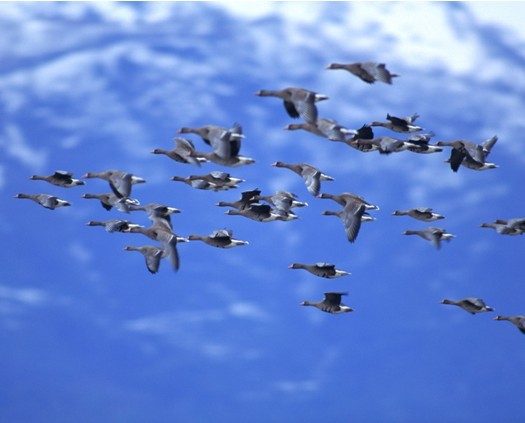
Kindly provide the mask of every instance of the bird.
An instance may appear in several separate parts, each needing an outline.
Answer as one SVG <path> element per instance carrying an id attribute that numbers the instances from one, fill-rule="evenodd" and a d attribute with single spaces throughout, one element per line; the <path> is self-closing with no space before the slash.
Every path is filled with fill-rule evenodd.
<path id="1" fill-rule="evenodd" d="M 192 141 L 185 138 L 176 137 L 174 140 L 176 144 L 176 147 L 170 150 L 167 150 L 159 148 L 156 148 L 150 152 L 158 155 L 162 154 L 177 162 L 199 166 L 201 166 L 201 163 L 209 161 L 203 157 L 195 157 L 195 147 Z"/>
<path id="2" fill-rule="evenodd" d="M 148 245 L 138 247 L 134 246 L 127 246 L 122 249 L 128 251 L 137 251 L 144 255 L 146 263 L 147 268 L 150 273 L 154 274 L 158 272 L 160 264 L 162 258 L 166 257 L 166 251 L 162 248 L 156 246 Z"/>
<path id="3" fill-rule="evenodd" d="M 491 307 L 486 305 L 484 301 L 479 298 L 469 297 L 457 301 L 448 299 L 445 299 L 441 301 L 442 304 L 446 304 L 455 305 L 460 307 L 469 313 L 474 314 L 484 312 L 491 312 L 495 310 Z"/>
<path id="4" fill-rule="evenodd" d="M 525 315 L 506 316 L 502 315 L 499 315 L 495 317 L 494 316 L 494 320 L 505 320 L 510 322 L 516 326 L 518 328 L 521 333 L 525 334 Z"/>
<path id="5" fill-rule="evenodd" d="M 435 133 L 432 131 L 426 134 L 411 134 L 408 138 L 404 140 L 406 143 L 406 150 L 412 152 L 422 154 L 440 153 L 444 149 L 436 145 L 429 144 L 431 138 L 435 136 Z"/>
<path id="6" fill-rule="evenodd" d="M 123 219 L 111 219 L 104 221 L 90 221 L 85 224 L 88 226 L 103 226 L 107 232 L 113 233 L 114 232 L 126 232 L 130 227 L 135 226 L 140 226 L 142 225 L 135 224 Z"/>
<path id="7" fill-rule="evenodd" d="M 307 202 L 297 201 L 297 195 L 286 191 L 277 191 L 276 193 L 269 195 L 264 196 L 260 195 L 256 195 L 254 198 L 255 201 L 265 201 L 276 208 L 281 210 L 288 211 L 295 207 L 302 207 L 309 206 Z"/>
<path id="8" fill-rule="evenodd" d="M 193 234 L 188 236 L 189 241 L 196 240 L 202 241 L 211 246 L 219 248 L 232 248 L 234 247 L 247 245 L 250 243 L 247 241 L 239 240 L 233 238 L 233 231 L 226 229 L 212 231 L 214 232 L 207 236 Z"/>
<path id="9" fill-rule="evenodd" d="M 499 219 L 495 220 L 496 225 L 497 224 L 503 224 L 511 228 L 518 230 L 522 232 L 525 232 L 525 218 L 512 218 L 507 220 Z"/>
<path id="10" fill-rule="evenodd" d="M 426 240 L 431 242 L 437 249 L 441 249 L 441 241 L 445 240 L 448 241 L 456 236 L 448 233 L 447 233 L 445 229 L 434 227 L 429 227 L 423 230 L 407 230 L 402 233 L 405 235 L 418 235 L 422 238 Z"/>
<path id="11" fill-rule="evenodd" d="M 329 99 L 330 98 L 326 95 L 314 92 L 303 88 L 290 87 L 280 90 L 260 90 L 254 93 L 258 96 L 270 96 L 279 98 L 283 100 L 286 111 L 290 117 L 295 118 L 301 117 L 304 121 L 311 124 L 315 124 L 318 117 L 317 102 Z"/>
<path id="12" fill-rule="evenodd" d="M 130 211 L 136 211 L 140 210 L 146 212 L 149 219 L 153 224 L 163 225 L 169 227 L 167 228 L 172 229 L 171 215 L 181 213 L 181 210 L 177 209 L 177 208 L 157 203 L 150 203 L 145 205 L 130 205 L 129 208 Z"/>
<path id="13" fill-rule="evenodd" d="M 282 129 L 287 130 L 304 130 L 329 140 L 332 141 L 347 142 L 348 137 L 360 137 L 364 138 L 368 137 L 371 131 L 372 131 L 370 127 L 365 125 L 361 128 L 356 130 L 354 129 L 349 129 L 339 124 L 334 120 L 323 118 L 318 118 L 315 124 L 305 122 L 299 123 L 289 124 Z"/>
<path id="14" fill-rule="evenodd" d="M 191 180 L 204 180 L 208 182 L 212 183 L 216 185 L 231 188 L 236 188 L 239 183 L 245 182 L 245 180 L 240 178 L 233 177 L 230 173 L 219 171 L 213 171 L 209 173 L 204 175 L 190 175 L 189 178 Z"/>
<path id="15" fill-rule="evenodd" d="M 267 204 L 254 203 L 243 209 L 231 209 L 226 211 L 225 214 L 232 215 L 240 215 L 256 221 L 263 222 L 267 222 L 279 220 L 285 221 L 297 219 L 299 217 L 292 212 L 282 213 L 284 212 L 274 208 Z"/>
<path id="16" fill-rule="evenodd" d="M 127 198 L 120 198 L 112 193 L 107 193 L 97 194 L 87 193 L 82 195 L 82 198 L 91 199 L 98 199 L 100 202 L 103 208 L 109 211 L 114 208 L 124 213 L 129 213 L 130 209 L 130 206 L 139 204 L 138 200 L 131 199 Z"/>
<path id="17" fill-rule="evenodd" d="M 419 208 L 414 208 L 407 210 L 397 210 L 392 213 L 392 215 L 397 216 L 402 216 L 406 215 L 418 220 L 429 222 L 444 219 L 444 216 L 434 212 L 432 208 L 418 207 Z"/>
<path id="18" fill-rule="evenodd" d="M 331 279 L 340 277 L 350 275 L 350 273 L 346 271 L 342 270 L 336 268 L 334 264 L 325 263 L 319 262 L 313 264 L 293 263 L 287 267 L 293 269 L 303 269 L 319 277 Z"/>
<path id="19" fill-rule="evenodd" d="M 120 198 L 129 198 L 131 194 L 132 185 L 146 182 L 146 179 L 136 176 L 131 173 L 119 170 L 110 169 L 102 172 L 89 172 L 83 175 L 83 178 L 97 178 L 102 179 L 108 182 L 111 189 L 116 196 Z"/>
<path id="20" fill-rule="evenodd" d="M 20 193 L 15 196 L 15 198 L 28 199 L 34 201 L 44 207 L 53 210 L 57 208 L 62 207 L 71 206 L 71 203 L 65 200 L 59 198 L 53 195 L 42 193 L 36 194 L 32 194 Z"/>
<path id="21" fill-rule="evenodd" d="M 486 163 L 486 159 L 499 138 L 494 136 L 480 144 L 462 139 L 450 142 L 440 141 L 435 144 L 438 146 L 445 146 L 452 147 L 450 157 L 445 162 L 449 164 L 453 172 L 457 172 L 461 165 L 473 170 L 482 170 L 491 169 L 497 167 L 494 163 Z"/>
<path id="22" fill-rule="evenodd" d="M 56 170 L 53 174 L 45 176 L 37 175 L 33 175 L 28 179 L 35 180 L 41 180 L 46 181 L 54 185 L 66 188 L 85 185 L 85 182 L 81 180 L 73 178 L 73 173 L 61 170 Z"/>
<path id="23" fill-rule="evenodd" d="M 178 255 L 177 244 L 181 238 L 178 236 L 164 226 L 158 225 L 152 225 L 148 227 L 134 226 L 128 228 L 123 232 L 136 233 L 140 233 L 155 241 L 160 242 L 175 271 L 179 270 L 180 264 L 179 253 Z"/>
<path id="24" fill-rule="evenodd" d="M 342 69 L 347 71 L 356 76 L 366 83 L 372 84 L 377 81 L 392 85 L 392 79 L 399 76 L 399 75 L 390 72 L 384 63 L 379 63 L 371 61 L 365 61 L 363 62 L 357 62 L 348 64 L 332 63 L 325 68 L 328 69 Z"/>
<path id="25" fill-rule="evenodd" d="M 384 127 L 396 132 L 403 133 L 408 133 L 421 131 L 425 128 L 412 124 L 420 116 L 416 113 L 411 116 L 403 117 L 397 117 L 387 114 L 386 119 L 390 122 L 381 122 L 375 121 L 369 124 L 371 126 L 379 126 Z"/>
<path id="26" fill-rule="evenodd" d="M 199 135 L 206 144 L 213 146 L 221 140 L 226 140 L 228 141 L 233 140 L 240 141 L 244 136 L 242 131 L 242 127 L 239 123 L 235 122 L 230 129 L 216 125 L 204 125 L 200 127 L 183 127 L 177 130 L 177 133 L 191 133 Z"/>
<path id="27" fill-rule="evenodd" d="M 221 201 L 215 204 L 216 206 L 225 207 L 232 207 L 238 210 L 242 210 L 248 207 L 252 204 L 258 202 L 256 198 L 261 192 L 258 188 L 253 190 L 243 191 L 239 200 L 232 202 Z"/>
<path id="28" fill-rule="evenodd" d="M 362 139 L 358 138 L 353 140 L 350 140 L 349 143 L 352 147 L 356 148 L 362 151 L 377 151 L 381 154 L 387 155 L 396 152 L 400 152 L 408 149 L 411 144 L 405 140 L 384 136 L 375 138 L 369 139 Z"/>
<path id="29" fill-rule="evenodd" d="M 524 232 L 524 230 L 512 226 L 501 220 L 498 220 L 493 223 L 482 223 L 479 227 L 488 228 L 492 228 L 498 233 L 502 235 L 507 235 L 511 236 L 522 235 Z"/>
<path id="30" fill-rule="evenodd" d="M 334 181 L 335 179 L 330 176 L 325 174 L 318 169 L 306 163 L 292 164 L 285 163 L 280 161 L 276 161 L 271 165 L 275 167 L 287 168 L 298 174 L 298 175 L 302 177 L 306 185 L 307 190 L 314 196 L 318 196 L 321 186 L 321 181 Z"/>
<path id="31" fill-rule="evenodd" d="M 304 301 L 299 304 L 305 306 L 312 306 L 317 308 L 322 311 L 333 314 L 339 314 L 353 311 L 353 309 L 345 305 L 341 301 L 341 297 L 348 294 L 345 292 L 325 292 L 323 301 L 317 302 Z"/>
<path id="32" fill-rule="evenodd" d="M 364 204 L 360 202 L 349 202 L 342 210 L 336 211 L 326 211 L 322 212 L 322 215 L 330 215 L 339 217 L 343 222 L 345 229 L 346 236 L 349 242 L 354 243 L 359 233 L 361 225 L 365 216 L 366 208 Z"/>
<path id="33" fill-rule="evenodd" d="M 177 181 L 182 182 L 196 189 L 207 190 L 216 191 L 214 192 L 228 190 L 232 188 L 237 188 L 236 186 L 232 186 L 215 183 L 209 181 L 205 179 L 197 179 L 194 174 L 193 178 L 189 176 L 187 177 L 174 176 L 169 179 L 172 181 Z"/>
<path id="34" fill-rule="evenodd" d="M 342 206 L 346 206 L 347 204 L 352 203 L 358 202 L 363 204 L 366 210 L 380 210 L 379 206 L 372 204 L 368 202 L 362 197 L 358 195 L 348 192 L 344 192 L 340 194 L 321 193 L 316 197 L 323 199 L 330 199 L 334 201 Z"/>

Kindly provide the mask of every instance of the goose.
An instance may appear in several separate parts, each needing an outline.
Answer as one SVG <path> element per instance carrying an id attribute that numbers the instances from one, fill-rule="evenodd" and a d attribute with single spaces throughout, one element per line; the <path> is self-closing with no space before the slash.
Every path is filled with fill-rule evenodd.
<path id="1" fill-rule="evenodd" d="M 441 152 L 444 149 L 436 145 L 429 144 L 431 138 L 435 136 L 435 133 L 432 131 L 426 134 L 413 134 L 405 140 L 407 146 L 406 149 L 411 152 L 422 154 L 429 154 Z"/>
<path id="2" fill-rule="evenodd" d="M 325 292 L 323 301 L 317 302 L 304 301 L 299 304 L 305 306 L 312 306 L 317 308 L 322 311 L 333 314 L 339 314 L 353 311 L 353 309 L 345 305 L 341 301 L 341 297 L 348 294 L 345 292 Z"/>
<path id="3" fill-rule="evenodd" d="M 364 216 L 365 220 L 373 220 L 365 217 L 366 207 L 362 202 L 349 202 L 342 210 L 336 211 L 325 211 L 320 214 L 325 215 L 330 215 L 339 217 L 343 222 L 347 238 L 349 242 L 354 243 L 358 236 Z"/>
<path id="4" fill-rule="evenodd" d="M 242 130 L 242 126 L 238 123 L 236 121 L 230 129 L 216 125 L 206 125 L 199 127 L 184 127 L 177 130 L 177 133 L 191 133 L 199 135 L 206 144 L 213 146 L 217 143 L 222 140 L 233 141 L 231 140 L 240 141 L 244 136 Z"/>
<path id="5" fill-rule="evenodd" d="M 102 179 L 108 182 L 113 193 L 120 198 L 129 198 L 131 194 L 132 185 L 146 182 L 145 179 L 134 175 L 130 173 L 119 170 L 107 170 L 102 172 L 89 172 L 83 175 L 83 178 L 97 178 Z"/>
<path id="6" fill-rule="evenodd" d="M 506 225 L 511 228 L 518 230 L 522 232 L 525 232 L 525 218 L 513 218 L 506 220 L 498 219 L 494 222 L 497 224 L 502 224 Z"/>
<path id="7" fill-rule="evenodd" d="M 176 144 L 176 147 L 170 150 L 160 149 L 162 148 L 157 148 L 151 151 L 152 154 L 165 155 L 176 162 L 201 166 L 201 163 L 209 161 L 203 157 L 195 157 L 194 155 L 196 150 L 192 141 L 184 138 L 176 137 L 174 140 Z"/>
<path id="8" fill-rule="evenodd" d="M 459 306 L 459 307 L 472 314 L 484 312 L 492 312 L 494 309 L 491 307 L 486 305 L 484 301 L 479 298 L 469 297 L 457 301 L 448 299 L 445 299 L 440 302 L 443 304 L 447 304 Z"/>
<path id="9" fill-rule="evenodd" d="M 118 219 L 112 219 L 104 221 L 90 221 L 85 224 L 88 226 L 103 226 L 107 232 L 113 233 L 114 232 L 126 232 L 130 227 L 135 226 L 137 227 L 142 226 L 130 222 L 126 220 Z"/>
<path id="10" fill-rule="evenodd" d="M 326 199 L 330 199 L 334 201 L 340 205 L 345 206 L 350 203 L 358 202 L 363 204 L 366 210 L 379 210 L 379 206 L 372 204 L 368 202 L 362 197 L 352 193 L 347 192 L 343 192 L 343 193 L 336 195 L 335 194 L 323 193 L 317 196 L 317 198 Z"/>
<path id="11" fill-rule="evenodd" d="M 401 133 L 408 133 L 422 131 L 424 128 L 414 125 L 413 122 L 420 116 L 416 113 L 411 116 L 407 117 L 397 117 L 387 114 L 386 119 L 390 122 L 379 122 L 375 121 L 369 124 L 371 126 L 379 126 L 384 127 L 393 131 Z"/>
<path id="12" fill-rule="evenodd" d="M 33 175 L 28 179 L 35 180 L 41 180 L 46 181 L 54 185 L 66 188 L 85 185 L 85 182 L 78 179 L 73 178 L 73 173 L 61 170 L 56 170 L 53 174 L 45 176 L 37 175 Z"/>
<path id="13" fill-rule="evenodd" d="M 161 260 L 162 258 L 166 257 L 167 252 L 163 249 L 155 246 L 149 245 L 137 247 L 133 246 L 127 246 L 122 249 L 128 251 L 135 251 L 139 252 L 144 255 L 148 271 L 153 274 L 157 273 L 159 269 Z"/>
<path id="14" fill-rule="evenodd" d="M 215 204 L 216 206 L 225 207 L 232 207 L 238 210 L 242 210 L 248 207 L 252 204 L 257 202 L 256 197 L 262 192 L 258 189 L 254 189 L 256 190 L 243 191 L 239 200 L 233 202 L 229 202 L 221 201 Z"/>
<path id="15" fill-rule="evenodd" d="M 399 75 L 392 73 L 386 69 L 386 65 L 383 63 L 379 63 L 371 61 L 365 61 L 363 62 L 357 62 L 348 64 L 332 63 L 325 68 L 328 69 L 342 69 L 347 71 L 356 76 L 366 83 L 372 84 L 377 81 L 392 85 L 392 79 L 399 76 Z"/>
<path id="16" fill-rule="evenodd" d="M 386 136 L 376 137 L 378 138 L 368 139 L 357 139 L 349 141 L 350 145 L 362 151 L 370 151 L 368 150 L 377 151 L 381 154 L 387 155 L 396 152 L 400 152 L 406 150 L 411 146 L 416 146 L 405 140 L 398 139 Z"/>
<path id="17" fill-rule="evenodd" d="M 315 125 L 318 117 L 318 113 L 316 103 L 330 98 L 326 95 L 317 93 L 306 89 L 300 88 L 290 87 L 280 90 L 259 90 L 254 95 L 266 97 L 269 96 L 279 98 L 283 100 L 286 111 L 290 117 L 295 118 L 301 117 L 305 122 Z"/>
<path id="18" fill-rule="evenodd" d="M 221 248 L 232 248 L 234 247 L 247 245 L 250 243 L 247 241 L 239 240 L 233 238 L 233 231 L 226 229 L 222 230 L 217 230 L 213 231 L 210 235 L 206 236 L 198 235 L 189 235 L 188 239 L 191 241 L 196 240 L 202 241 L 207 244 L 214 247 Z"/>
<path id="19" fill-rule="evenodd" d="M 193 188 L 202 190 L 221 191 L 228 190 L 232 188 L 238 188 L 235 186 L 232 187 L 227 185 L 222 185 L 210 182 L 204 179 L 199 179 L 188 177 L 173 176 L 169 179 L 172 181 L 177 181 L 185 183 Z"/>
<path id="20" fill-rule="evenodd" d="M 510 226 L 509 225 L 505 223 L 500 223 L 503 221 L 496 221 L 493 223 L 483 223 L 479 226 L 485 228 L 491 228 L 495 230 L 498 234 L 505 235 L 514 236 L 523 234 L 524 231 L 514 227 Z"/>
<path id="21" fill-rule="evenodd" d="M 237 188 L 237 184 L 244 182 L 246 180 L 239 178 L 233 177 L 230 173 L 219 171 L 213 171 L 209 173 L 204 175 L 193 175 L 189 176 L 189 180 L 204 180 L 213 184 L 226 187 L 233 188 Z"/>
<path id="22" fill-rule="evenodd" d="M 523 315 L 509 316 L 499 315 L 495 317 L 494 316 L 494 320 L 505 320 L 510 322 L 516 326 L 520 331 L 520 332 L 525 334 L 525 316 Z"/>
<path id="23" fill-rule="evenodd" d="M 499 138 L 495 135 L 489 139 L 479 144 L 462 139 L 450 142 L 439 141 L 435 144 L 438 146 L 445 146 L 452 147 L 450 157 L 445 162 L 449 164 L 453 172 L 457 172 L 461 165 L 473 170 L 482 170 L 491 169 L 497 167 L 494 163 L 486 163 L 486 159 Z"/>
<path id="24" fill-rule="evenodd" d="M 296 173 L 303 178 L 307 189 L 312 195 L 317 196 L 319 193 L 321 186 L 321 181 L 334 181 L 334 178 L 325 174 L 318 169 L 306 163 L 293 164 L 289 164 L 279 161 L 272 163 L 272 166 L 276 167 L 285 168 L 289 169 Z"/>
<path id="25" fill-rule="evenodd" d="M 144 235 L 155 241 L 161 242 L 166 255 L 169 259 L 175 271 L 179 270 L 180 264 L 179 256 L 177 248 L 177 244 L 182 239 L 162 225 L 153 225 L 148 227 L 134 226 L 128 228 L 123 232 L 135 233 L 139 233 Z"/>
<path id="26" fill-rule="evenodd" d="M 263 222 L 268 222 L 278 220 L 286 221 L 298 219 L 298 216 L 291 212 L 285 213 L 283 211 L 272 208 L 269 204 L 252 203 L 246 208 L 238 210 L 236 209 L 231 209 L 226 211 L 225 214 L 232 215 L 240 215 L 256 221 Z"/>
<path id="27" fill-rule="evenodd" d="M 432 208 L 418 207 L 419 208 L 414 208 L 407 210 L 397 210 L 392 213 L 392 215 L 397 216 L 409 216 L 415 219 L 428 222 L 444 219 L 444 216 L 434 212 Z"/>
<path id="28" fill-rule="evenodd" d="M 288 211 L 292 208 L 297 207 L 303 207 L 308 206 L 308 202 L 297 201 L 297 195 L 292 193 L 284 191 L 278 191 L 271 195 L 264 196 L 260 195 L 257 195 L 253 198 L 257 201 L 265 201 L 276 208 L 282 210 Z"/>
<path id="29" fill-rule="evenodd" d="M 303 269 L 315 275 L 323 278 L 327 278 L 331 279 L 340 277 L 350 275 L 350 273 L 344 270 L 336 269 L 334 264 L 333 264 L 319 262 L 314 264 L 294 263 L 288 266 L 288 268 L 293 269 Z"/>
<path id="30" fill-rule="evenodd" d="M 62 207 L 71 206 L 71 203 L 65 200 L 59 198 L 55 196 L 48 194 L 41 193 L 37 194 L 32 194 L 20 193 L 15 196 L 15 198 L 25 199 L 29 199 L 39 204 L 45 208 L 53 210 L 57 208 Z"/>
<path id="31" fill-rule="evenodd" d="M 95 199 L 99 200 L 103 208 L 109 211 L 113 208 L 125 213 L 129 213 L 130 209 L 130 206 L 139 204 L 138 200 L 131 199 L 127 198 L 118 198 L 115 194 L 111 193 L 93 194 L 91 193 L 87 193 L 83 195 L 82 194 L 82 198 L 91 199 Z"/>
<path id="32" fill-rule="evenodd" d="M 448 241 L 456 236 L 448 233 L 447 234 L 445 229 L 434 227 L 429 227 L 423 230 L 408 230 L 403 232 L 402 234 L 407 235 L 417 235 L 426 240 L 431 242 L 437 249 L 441 249 L 441 241 L 445 240 Z"/>
<path id="33" fill-rule="evenodd" d="M 151 203 L 144 205 L 130 205 L 130 211 L 145 211 L 149 219 L 153 224 L 164 225 L 172 230 L 171 215 L 181 213 L 181 210 L 174 207 L 166 206 L 162 204 L 156 203 Z"/>

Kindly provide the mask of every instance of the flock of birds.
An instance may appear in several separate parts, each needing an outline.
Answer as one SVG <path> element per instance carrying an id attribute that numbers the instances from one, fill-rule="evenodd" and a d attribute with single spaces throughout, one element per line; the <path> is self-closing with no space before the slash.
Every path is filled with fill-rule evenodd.
<path id="1" fill-rule="evenodd" d="M 346 128 L 333 120 L 319 117 L 317 102 L 329 100 L 328 96 L 302 88 L 291 87 L 279 90 L 258 90 L 255 96 L 279 98 L 283 103 L 286 112 L 291 118 L 302 119 L 301 123 L 288 124 L 284 130 L 305 130 L 330 141 L 343 143 L 361 152 L 377 152 L 385 155 L 406 151 L 421 154 L 441 153 L 444 147 L 450 147 L 450 157 L 446 161 L 454 173 L 462 167 L 479 171 L 497 168 L 495 164 L 486 161 L 497 140 L 496 136 L 480 143 L 464 140 L 430 143 L 435 134 L 431 132 L 422 135 L 423 128 L 415 124 L 418 114 L 406 117 L 398 117 L 387 114 L 386 121 L 374 121 L 356 129 Z M 247 245 L 247 241 L 235 239 L 230 229 L 218 229 L 207 235 L 190 235 L 186 238 L 174 233 L 170 215 L 181 212 L 176 208 L 157 203 L 143 205 L 131 195 L 133 186 L 147 181 L 129 172 L 118 170 L 108 170 L 101 172 L 90 172 L 83 175 L 83 179 L 96 178 L 108 181 L 110 192 L 96 194 L 86 193 L 82 197 L 88 199 L 97 199 L 106 210 L 114 209 L 124 213 L 144 211 L 152 224 L 146 227 L 121 218 L 88 222 L 87 226 L 102 226 L 109 232 L 139 233 L 156 242 L 156 245 L 126 246 L 123 250 L 139 252 L 144 256 L 149 273 L 157 273 L 162 259 L 168 259 L 175 271 L 180 268 L 180 260 L 177 246 L 178 242 L 201 241 L 216 248 L 230 248 Z M 236 123 L 230 129 L 212 124 L 195 128 L 183 127 L 176 131 L 180 134 L 195 134 L 212 150 L 199 152 L 190 139 L 178 137 L 174 138 L 175 146 L 169 150 L 158 148 L 150 153 L 166 156 L 177 162 L 199 167 L 208 162 L 231 168 L 255 163 L 254 159 L 239 154 L 244 136 L 241 125 Z M 273 166 L 290 170 L 302 178 L 308 191 L 314 198 L 329 199 L 342 207 L 336 211 L 324 211 L 323 215 L 334 215 L 342 220 L 348 242 L 355 243 L 363 222 L 376 220 L 369 213 L 380 208 L 354 193 L 344 192 L 336 195 L 321 192 L 321 183 L 335 179 L 308 163 L 285 163 L 277 160 Z M 216 206 L 229 207 L 225 214 L 242 216 L 260 222 L 297 220 L 294 209 L 308 205 L 291 192 L 279 191 L 271 195 L 263 195 L 259 189 L 241 192 L 241 198 L 234 202 L 218 202 Z M 236 188 L 243 180 L 223 171 L 213 171 L 207 174 L 184 177 L 174 176 L 170 180 L 184 183 L 196 189 L 218 191 Z M 350 64 L 331 63 L 326 69 L 343 69 L 370 84 L 377 81 L 390 84 L 397 75 L 387 70 L 385 64 L 373 62 L 359 62 Z M 341 301 L 346 292 L 326 292 L 322 301 L 303 301 L 301 305 L 315 307 L 325 312 L 337 314 L 353 311 Z M 319 277 L 333 279 L 350 274 L 332 264 L 319 262 L 314 264 L 293 263 L 288 268 L 305 270 Z M 448 241 L 456 236 L 435 225 L 422 230 L 407 230 L 402 234 L 419 236 L 440 250 L 442 241 Z M 502 235 L 522 235 L 525 231 L 525 217 L 484 223 L 480 226 L 493 229 Z M 68 171 L 57 171 L 47 176 L 34 175 L 29 179 L 45 181 L 60 187 L 69 188 L 85 185 L 85 181 L 76 178 Z M 426 222 L 434 222 L 445 218 L 430 208 L 420 207 L 407 210 L 395 210 L 392 215 L 409 217 Z M 46 193 L 33 194 L 21 193 L 15 197 L 33 200 L 45 208 L 52 209 L 72 205 L 67 201 Z M 460 300 L 445 299 L 441 303 L 456 305 L 473 314 L 494 310 L 479 298 L 465 298 Z M 525 334 L 525 316 L 500 316 L 495 320 L 508 320 Z M 407 137 L 402 139 L 389 136 L 374 137 L 374 127 L 382 127 Z"/>

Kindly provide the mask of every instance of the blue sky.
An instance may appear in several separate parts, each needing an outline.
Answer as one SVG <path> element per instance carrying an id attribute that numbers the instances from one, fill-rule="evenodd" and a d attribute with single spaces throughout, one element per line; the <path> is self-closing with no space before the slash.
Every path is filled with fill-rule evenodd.
<path id="1" fill-rule="evenodd" d="M 0 393 L 0 420 L 15 422 L 97 421 L 147 422 L 319 422 L 332 416 L 362 422 L 453 422 L 473 420 L 516 422 L 525 420 L 520 391 L 525 370 L 524 336 L 507 322 L 495 322 L 493 316 L 525 314 L 525 290 L 518 267 L 525 251 L 523 236 L 505 237 L 478 225 L 494 220 L 525 216 L 521 185 L 525 160 L 523 137 L 525 44 L 513 18 L 523 15 L 522 3 L 477 3 L 446 2 L 300 3 L 85 3 L 3 3 L 0 78 L 1 130 L 0 180 L 3 277 L 0 282 L 0 357 L 4 363 Z M 500 167 L 480 173 L 463 168 L 454 174 L 444 161 L 449 154 L 365 154 L 305 132 L 282 130 L 292 121 L 278 99 L 254 97 L 255 90 L 301 86 L 330 96 L 319 105 L 319 114 L 352 128 L 392 115 L 420 114 L 418 123 L 444 142 L 462 138 L 480 143 L 496 134 L 499 139 L 489 158 Z M 183 236 L 227 228 L 250 245 L 222 251 L 198 242 L 180 244 L 181 268 L 176 274 L 165 261 L 156 275 L 149 274 L 139 253 L 121 251 L 125 246 L 151 243 L 137 234 L 106 233 L 102 228 L 84 226 L 87 221 L 122 217 L 147 226 L 146 215 L 105 211 L 96 201 L 81 198 L 82 194 L 108 192 L 107 182 L 94 180 L 68 190 L 28 179 L 33 174 L 49 174 L 61 168 L 77 175 L 114 168 L 129 171 L 148 180 L 132 192 L 143 203 L 160 202 L 183 210 L 173 217 L 174 231 Z M 255 158 L 255 165 L 231 169 L 208 163 L 197 169 L 150 153 L 153 148 L 170 148 L 179 127 L 215 124 L 228 127 L 239 121 L 245 134 L 240 154 Z M 355 192 L 381 208 L 371 213 L 377 221 L 364 223 L 356 243 L 347 242 L 341 220 L 320 213 L 339 208 L 333 202 L 312 197 L 297 174 L 270 166 L 275 161 L 310 163 L 336 179 L 322 184 L 323 193 Z M 215 202 L 236 200 L 242 191 L 256 188 L 267 194 L 290 189 L 310 206 L 297 210 L 296 221 L 261 223 L 226 214 Z M 425 228 L 427 224 L 391 212 L 420 206 L 430 207 L 447 217 L 438 224 L 457 236 L 438 251 L 421 238 L 401 236 L 404 230 Z M 324 69 L 330 62 L 379 61 L 401 76 L 392 84 L 367 85 L 346 72 Z M 208 172 L 221 169 L 246 180 L 235 190 L 218 193 L 193 189 L 168 178 Z M 344 300 L 355 312 L 332 316 L 298 303 L 320 300 L 326 291 L 348 291 Z M 328 262 L 352 273 L 332 282 L 287 266 L 294 262 Z M 443 298 L 457 299 L 470 296 L 482 297 L 496 312 L 473 316 L 456 307 L 439 304 Z M 56 194 L 72 203 L 71 207 L 49 211 L 29 201 L 12 199 L 19 192 Z M 201 151 L 208 147 L 197 137 L 188 136 Z M 376 135 L 395 135 L 385 129 L 376 128 Z"/>

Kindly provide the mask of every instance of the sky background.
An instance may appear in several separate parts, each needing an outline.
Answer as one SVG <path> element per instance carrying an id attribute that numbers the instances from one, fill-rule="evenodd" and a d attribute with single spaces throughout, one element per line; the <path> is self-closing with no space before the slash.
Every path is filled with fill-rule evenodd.
<path id="1" fill-rule="evenodd" d="M 525 216 L 523 189 L 525 161 L 525 72 L 524 3 L 489 2 L 179 3 L 6 3 L 1 3 L 0 76 L 0 220 L 2 275 L 0 282 L 0 420 L 8 422 L 318 422 L 330 419 L 364 422 L 525 422 L 522 385 L 525 374 L 525 338 L 511 323 L 494 321 L 493 316 L 525 314 L 525 288 L 521 268 L 525 237 L 503 237 L 480 223 Z M 318 105 L 320 115 L 353 129 L 387 116 L 421 115 L 416 123 L 437 134 L 433 141 L 469 140 L 480 143 L 496 134 L 499 139 L 488 159 L 500 167 L 479 173 L 462 167 L 454 174 L 444 161 L 450 154 L 366 154 L 305 132 L 282 130 L 291 120 L 279 99 L 253 96 L 259 90 L 303 87 L 331 97 Z M 32 174 L 47 175 L 60 168 L 76 175 L 110 169 L 123 169 L 148 180 L 132 190 L 142 204 L 158 202 L 183 210 L 173 217 L 174 231 L 182 237 L 227 228 L 250 245 L 230 250 L 215 249 L 200 242 L 180 244 L 181 269 L 176 274 L 165 261 L 156 275 L 149 274 L 139 253 L 121 251 L 125 246 L 152 244 L 139 234 L 106 233 L 102 228 L 85 226 L 86 221 L 124 218 L 148 226 L 146 215 L 104 210 L 97 201 L 80 198 L 83 194 L 109 192 L 105 181 L 89 179 L 84 187 L 65 189 L 29 179 Z M 228 169 L 209 162 L 198 168 L 149 153 L 153 148 L 172 148 L 177 128 L 213 124 L 227 127 L 239 121 L 245 133 L 240 154 L 255 158 L 255 165 Z M 320 213 L 340 208 L 335 202 L 313 198 L 297 174 L 270 165 L 276 161 L 310 163 L 336 179 L 322 184 L 322 193 L 354 192 L 380 207 L 373 222 L 364 223 L 356 243 L 347 242 L 341 220 Z M 308 203 L 296 221 L 261 223 L 228 214 L 214 203 L 239 199 L 241 191 L 258 188 L 265 194 L 287 189 Z M 429 224 L 390 213 L 419 206 L 430 207 L 447 217 L 436 224 L 457 236 L 438 251 L 421 238 L 400 235 L 404 230 L 426 228 Z M 392 85 L 366 83 L 344 71 L 324 69 L 331 62 L 347 63 L 370 60 L 382 62 L 398 76 Z M 206 173 L 219 169 L 246 180 L 237 189 L 219 193 L 194 189 L 168 178 Z M 349 292 L 344 300 L 355 312 L 334 316 L 300 304 L 302 300 L 320 301 L 327 290 Z M 294 262 L 330 262 L 352 274 L 336 280 L 325 280 L 287 266 Z M 483 298 L 496 311 L 473 316 L 456 307 L 439 304 L 443 298 L 458 299 L 471 296 Z M 50 211 L 26 200 L 12 199 L 18 192 L 56 194 L 73 206 Z M 189 136 L 200 151 L 208 148 L 197 136 Z M 375 134 L 400 136 L 381 127 Z"/>

